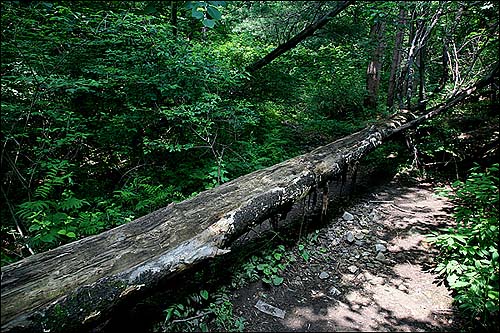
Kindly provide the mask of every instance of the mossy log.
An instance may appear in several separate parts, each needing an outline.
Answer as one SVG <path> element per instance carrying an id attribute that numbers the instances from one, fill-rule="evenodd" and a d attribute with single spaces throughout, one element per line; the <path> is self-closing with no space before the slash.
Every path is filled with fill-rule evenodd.
<path id="1" fill-rule="evenodd" d="M 370 126 L 358 132 L 327 145 L 281 163 L 243 176 L 182 202 L 173 204 L 111 230 L 64 245 L 49 251 L 31 256 L 1 268 L 1 332 L 63 332 L 87 330 L 98 323 L 114 308 L 132 297 L 136 297 L 198 262 L 229 252 L 234 241 L 251 228 L 302 198 L 322 184 L 340 174 L 347 165 L 360 159 L 381 144 L 393 134 L 414 126 L 458 103 L 492 80 L 493 74 L 445 102 L 417 116 L 409 111 L 401 111 L 389 119 Z"/>

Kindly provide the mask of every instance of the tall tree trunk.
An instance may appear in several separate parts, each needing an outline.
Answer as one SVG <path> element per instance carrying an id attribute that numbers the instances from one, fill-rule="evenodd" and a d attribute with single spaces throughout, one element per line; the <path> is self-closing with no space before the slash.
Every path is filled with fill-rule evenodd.
<path id="1" fill-rule="evenodd" d="M 367 68 L 367 76 L 366 83 L 367 95 L 364 101 L 364 106 L 371 109 L 375 109 L 377 105 L 378 91 L 380 84 L 382 54 L 385 46 L 383 35 L 384 36 L 385 23 L 379 20 L 372 25 L 370 33 L 370 41 L 374 44 L 373 49 L 372 56 Z"/>
<path id="2" fill-rule="evenodd" d="M 388 87 L 387 101 L 386 103 L 387 107 L 391 108 L 394 104 L 394 99 L 396 84 L 397 73 L 400 67 L 401 63 L 401 49 L 404 37 L 404 26 L 406 23 L 406 12 L 405 8 L 401 8 L 399 13 L 399 17 L 398 24 L 393 53 L 393 56 Z"/>
<path id="3" fill-rule="evenodd" d="M 415 69 L 414 65 L 417 60 L 417 56 L 422 48 L 425 46 L 432 31 L 443 13 L 443 6 L 440 6 L 437 11 L 433 14 L 431 18 L 427 20 L 423 19 L 416 19 L 420 14 L 417 8 L 412 12 L 412 24 L 409 37 L 409 48 L 405 63 L 401 70 L 396 93 L 400 109 L 410 109 L 412 99 L 416 85 L 415 78 Z M 423 12 L 427 9 L 424 7 Z"/>
<path id="4" fill-rule="evenodd" d="M 418 59 L 418 63 L 417 61 L 419 76 L 419 80 L 418 87 L 419 85 L 418 104 L 419 106 L 422 110 L 425 109 L 425 98 L 426 100 L 425 91 L 425 73 L 426 49 L 426 45 L 425 45 L 419 50 Z"/>
<path id="5" fill-rule="evenodd" d="M 347 1 L 343 1 L 333 10 L 329 12 L 319 19 L 307 27 L 295 36 L 286 42 L 280 45 L 264 57 L 246 67 L 246 70 L 251 73 L 256 71 L 260 69 L 284 53 L 293 48 L 299 43 L 308 37 L 312 36 L 314 32 L 322 27 L 332 19 L 355 1 L 351 0 Z"/>
<path id="6" fill-rule="evenodd" d="M 449 54 L 448 47 L 448 41 L 446 37 L 443 41 L 442 62 L 442 73 L 440 77 L 438 82 L 438 86 L 433 90 L 433 93 L 438 93 L 442 91 L 446 85 L 446 84 L 449 80 L 450 76 L 449 71 L 449 64 L 450 60 L 448 54 Z"/>

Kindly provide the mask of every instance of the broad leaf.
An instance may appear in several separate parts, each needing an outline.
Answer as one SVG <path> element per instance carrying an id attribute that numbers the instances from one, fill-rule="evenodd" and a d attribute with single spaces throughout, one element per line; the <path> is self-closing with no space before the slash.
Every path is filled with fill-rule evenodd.
<path id="1" fill-rule="evenodd" d="M 203 21 L 203 25 L 210 28 L 213 28 L 215 24 L 215 21 L 210 19 L 204 19 Z"/>
<path id="2" fill-rule="evenodd" d="M 214 19 L 216 20 L 220 20 L 221 18 L 221 14 L 216 8 L 212 7 L 208 7 L 207 10 L 208 14 Z"/>

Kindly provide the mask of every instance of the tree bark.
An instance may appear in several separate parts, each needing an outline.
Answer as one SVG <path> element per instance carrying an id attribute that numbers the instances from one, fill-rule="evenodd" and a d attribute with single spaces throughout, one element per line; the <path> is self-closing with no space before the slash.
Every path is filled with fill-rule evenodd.
<path id="1" fill-rule="evenodd" d="M 381 69 L 382 65 L 381 63 L 384 47 L 384 42 L 383 37 L 385 25 L 382 21 L 377 21 L 372 25 L 370 33 L 370 39 L 374 44 L 372 56 L 367 68 L 367 77 L 366 84 L 367 94 L 364 101 L 364 106 L 371 109 L 375 109 L 377 105 L 378 92 L 380 83 Z"/>
<path id="2" fill-rule="evenodd" d="M 295 47 L 299 43 L 308 37 L 312 36 L 314 32 L 324 26 L 330 20 L 354 2 L 353 0 L 349 0 L 347 1 L 343 1 L 333 10 L 329 12 L 319 19 L 307 27 L 295 36 L 286 42 L 280 45 L 264 57 L 257 61 L 246 67 L 246 70 L 250 73 L 254 72 L 260 69 L 271 62 L 278 57 L 289 50 Z"/>
<path id="3" fill-rule="evenodd" d="M 435 26 L 443 14 L 443 6 L 441 5 L 429 20 L 417 19 L 419 15 L 417 8 L 412 13 L 412 25 L 410 30 L 409 47 L 408 53 L 405 64 L 401 70 L 398 82 L 398 89 L 396 93 L 400 109 L 404 108 L 408 109 L 410 108 L 415 86 L 415 68 L 414 68 L 416 57 L 421 49 L 425 46 Z"/>
<path id="4" fill-rule="evenodd" d="M 426 53 L 426 45 L 424 45 L 419 51 L 418 55 L 417 62 L 419 77 L 419 84 L 418 82 L 419 89 L 418 100 L 417 104 L 421 107 L 419 108 L 425 109 L 426 93 L 425 89 L 425 85 Z"/>
<path id="5" fill-rule="evenodd" d="M 304 197 L 335 176 L 340 175 L 346 166 L 359 160 L 394 134 L 416 126 L 430 118 L 456 105 L 498 77 L 498 63 L 489 75 L 470 87 L 453 96 L 449 100 L 422 113 L 415 114 L 410 110 L 402 110 L 388 119 L 308 153 L 262 170 L 256 171 L 219 186 L 180 203 L 173 204 L 126 224 L 100 234 L 82 239 L 3 267 L 1 271 L 1 332 L 52 332 L 87 331 L 99 323 L 115 307 L 127 301 L 137 299 L 163 282 L 197 263 L 229 252 L 234 241 L 257 224 L 278 213 L 288 209 L 295 202 Z"/>
<path id="6" fill-rule="evenodd" d="M 387 107 L 391 108 L 394 104 L 394 97 L 395 93 L 397 72 L 401 64 L 401 50 L 404 34 L 404 27 L 406 20 L 406 10 L 403 8 L 401 8 L 399 14 L 399 18 L 394 48 L 393 53 L 393 58 L 392 62 L 388 87 L 387 101 L 386 103 Z"/>

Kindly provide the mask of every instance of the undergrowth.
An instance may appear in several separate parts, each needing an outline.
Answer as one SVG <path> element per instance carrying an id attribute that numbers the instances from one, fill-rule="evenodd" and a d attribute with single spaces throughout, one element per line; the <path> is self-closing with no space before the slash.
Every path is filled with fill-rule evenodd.
<path id="1" fill-rule="evenodd" d="M 451 199 L 455 206 L 453 215 L 456 221 L 456 226 L 428 234 L 428 239 L 440 250 L 439 263 L 435 270 L 444 276 L 450 287 L 454 292 L 454 300 L 469 321 L 471 331 L 477 328 L 492 329 L 498 324 L 499 302 L 499 267 L 498 263 L 499 215 L 498 209 L 499 199 L 499 164 L 495 163 L 488 168 L 482 169 L 477 165 L 471 169 L 468 177 L 465 181 L 457 180 L 452 185 L 452 190 L 438 188 L 438 193 Z"/>

